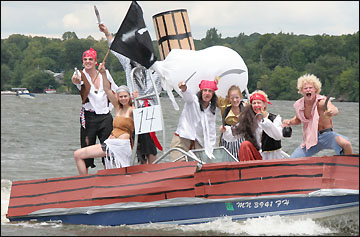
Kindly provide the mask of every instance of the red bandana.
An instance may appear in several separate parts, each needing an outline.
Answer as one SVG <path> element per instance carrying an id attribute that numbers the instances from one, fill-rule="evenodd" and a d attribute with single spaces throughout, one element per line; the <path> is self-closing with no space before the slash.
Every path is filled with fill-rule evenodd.
<path id="1" fill-rule="evenodd" d="M 210 89 L 214 91 L 218 90 L 217 85 L 215 81 L 204 80 L 203 79 L 199 85 L 200 90 L 206 89 Z"/>
<path id="2" fill-rule="evenodd" d="M 97 54 L 95 50 L 91 48 L 90 49 L 85 51 L 83 54 L 82 60 L 83 59 L 85 58 L 83 57 L 88 57 L 93 58 L 96 62 L 97 60 Z"/>
<path id="3" fill-rule="evenodd" d="M 257 93 L 253 94 L 250 98 L 250 102 L 251 104 L 253 100 L 260 100 L 264 102 L 272 105 L 272 103 L 266 100 L 265 96 L 264 95 L 259 93 Z"/>

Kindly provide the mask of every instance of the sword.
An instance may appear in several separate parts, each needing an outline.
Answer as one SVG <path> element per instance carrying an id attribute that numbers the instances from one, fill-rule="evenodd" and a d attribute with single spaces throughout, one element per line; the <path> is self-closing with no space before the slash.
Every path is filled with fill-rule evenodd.
<path id="1" fill-rule="evenodd" d="M 328 102 L 333 99 L 335 98 L 331 97 L 330 96 L 331 93 L 329 93 L 326 99 L 324 105 L 324 109 L 326 113 L 328 109 Z M 329 116 L 325 115 L 325 118 L 329 118 Z"/>
<path id="2" fill-rule="evenodd" d="M 104 23 L 101 22 L 101 21 L 99 12 L 96 6 L 94 4 L 94 8 L 95 12 L 98 22 L 99 25 Z"/>
<path id="3" fill-rule="evenodd" d="M 242 70 L 243 69 L 231 69 L 227 71 L 226 71 L 219 76 L 219 78 L 220 78 L 229 74 L 235 73 L 240 74 L 246 71 Z"/>
<path id="4" fill-rule="evenodd" d="M 327 106 L 330 99 L 330 95 L 329 97 L 328 95 L 325 101 L 324 108 L 326 112 L 328 110 L 328 106 Z"/>
<path id="5" fill-rule="evenodd" d="M 184 81 L 182 85 L 186 85 L 186 84 L 193 76 L 196 72 L 196 70 L 189 78 Z"/>

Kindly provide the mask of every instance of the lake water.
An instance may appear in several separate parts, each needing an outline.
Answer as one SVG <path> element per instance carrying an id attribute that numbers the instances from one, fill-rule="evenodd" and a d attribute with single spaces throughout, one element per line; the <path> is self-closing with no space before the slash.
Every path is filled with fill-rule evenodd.
<path id="1" fill-rule="evenodd" d="M 9 199 L 12 181 L 71 176 L 78 174 L 73 157 L 73 152 L 80 147 L 79 136 L 80 130 L 79 117 L 81 105 L 80 95 L 46 94 L 36 94 L 36 98 L 32 100 L 9 95 L 1 95 L 1 235 L 92 235 L 96 236 L 103 235 L 186 235 L 190 236 L 233 235 L 349 235 L 359 235 L 359 214 L 355 213 L 322 220 L 302 219 L 301 220 L 278 216 L 262 218 L 256 218 L 241 222 L 234 222 L 227 218 L 222 218 L 214 222 L 187 226 L 150 224 L 137 226 L 121 226 L 113 227 L 74 225 L 66 225 L 50 223 L 35 223 L 29 222 L 9 223 L 5 216 Z M 359 103 L 339 102 L 334 102 L 341 112 L 333 120 L 335 131 L 346 136 L 351 140 L 354 153 L 359 153 Z M 167 150 L 177 126 L 179 116 L 183 106 L 181 98 L 176 98 L 180 107 L 179 111 L 174 110 L 168 98 L 161 98 L 161 103 L 164 115 L 165 127 L 165 146 L 163 142 L 162 132 L 157 132 L 158 137 L 163 146 Z M 271 101 L 273 105 L 268 105 L 268 111 L 281 115 L 282 119 L 287 119 L 294 116 L 293 101 Z M 283 150 L 290 154 L 301 142 L 302 136 L 302 125 L 293 127 L 292 138 L 284 138 L 282 142 Z M 96 169 L 90 169 L 90 175 L 103 168 L 100 159 L 96 159 Z M 317 154 L 317 156 L 336 154 L 331 150 L 326 150 Z M 221 124 L 220 114 L 218 110 L 217 125 Z"/>

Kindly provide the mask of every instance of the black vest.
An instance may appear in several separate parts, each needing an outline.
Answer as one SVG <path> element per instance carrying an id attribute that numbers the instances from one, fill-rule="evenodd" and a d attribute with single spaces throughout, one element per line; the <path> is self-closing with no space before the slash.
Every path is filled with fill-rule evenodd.
<path id="1" fill-rule="evenodd" d="M 281 148 L 281 140 L 275 140 L 269 136 L 263 131 L 261 140 L 262 146 L 262 151 L 271 151 L 276 150 Z M 269 114 L 268 118 L 273 122 L 277 115 L 270 113 Z"/>

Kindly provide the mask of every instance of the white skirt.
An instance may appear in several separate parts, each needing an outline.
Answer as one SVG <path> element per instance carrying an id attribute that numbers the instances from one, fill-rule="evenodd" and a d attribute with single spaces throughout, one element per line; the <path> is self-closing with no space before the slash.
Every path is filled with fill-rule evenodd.
<path id="1" fill-rule="evenodd" d="M 105 165 L 105 169 L 111 169 L 116 168 L 127 167 L 131 165 L 131 152 L 132 154 L 130 140 L 128 139 L 108 139 L 103 142 L 106 144 L 106 149 L 105 154 L 106 152 Z"/>
<path id="2" fill-rule="evenodd" d="M 261 152 L 262 159 L 264 160 L 268 160 L 284 158 L 289 158 L 290 156 L 285 152 L 281 149 L 276 149 L 278 150 L 271 151 L 267 151 Z"/>

